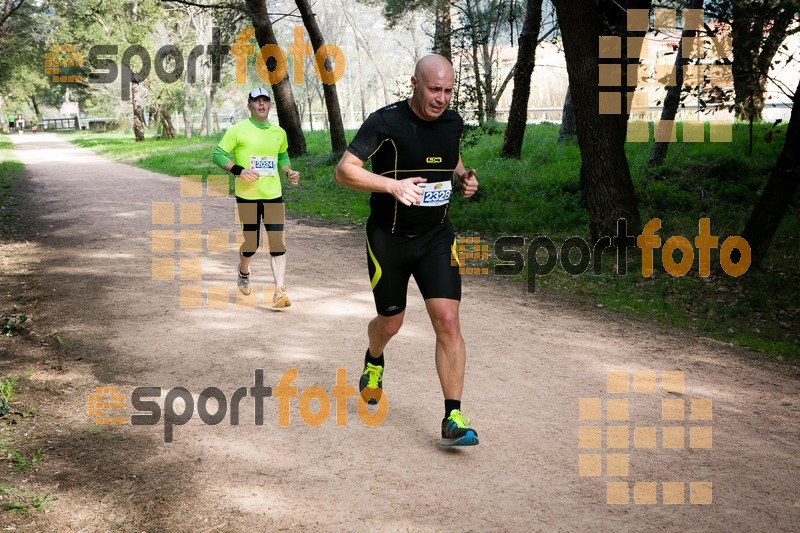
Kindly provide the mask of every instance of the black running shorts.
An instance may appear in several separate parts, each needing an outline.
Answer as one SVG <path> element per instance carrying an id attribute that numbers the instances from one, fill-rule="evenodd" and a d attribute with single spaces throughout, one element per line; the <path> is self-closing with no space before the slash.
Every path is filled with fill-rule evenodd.
<path id="1" fill-rule="evenodd" d="M 461 280 L 457 263 L 454 232 L 449 220 L 445 221 L 422 234 L 411 237 L 390 234 L 368 220 L 366 242 L 368 267 L 377 313 L 384 316 L 391 316 L 401 313 L 406 308 L 406 297 L 409 278 L 413 275 L 424 299 L 434 298 L 461 299 Z"/>
<path id="2" fill-rule="evenodd" d="M 285 254 L 284 226 L 285 222 L 285 208 L 282 197 L 271 199 L 247 199 L 236 197 L 238 213 L 244 237 L 244 241 L 240 247 L 240 251 L 244 257 L 250 257 L 255 254 L 260 244 L 260 223 L 263 222 L 267 235 L 270 256 L 279 256 Z"/>

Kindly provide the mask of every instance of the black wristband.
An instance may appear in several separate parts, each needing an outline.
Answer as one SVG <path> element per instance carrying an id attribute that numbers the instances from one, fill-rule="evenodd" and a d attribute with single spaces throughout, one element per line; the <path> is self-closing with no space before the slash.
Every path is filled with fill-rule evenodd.
<path id="1" fill-rule="evenodd" d="M 231 173 L 236 176 L 239 176 L 244 169 L 245 168 L 239 165 L 234 165 L 231 169 Z"/>

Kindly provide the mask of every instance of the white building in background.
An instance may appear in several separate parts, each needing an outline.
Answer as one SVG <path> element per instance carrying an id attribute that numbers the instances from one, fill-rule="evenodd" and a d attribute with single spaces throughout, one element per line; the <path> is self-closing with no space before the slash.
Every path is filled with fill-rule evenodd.
<path id="1" fill-rule="evenodd" d="M 538 45 L 536 52 L 536 61 L 531 82 L 531 90 L 528 104 L 529 112 L 529 120 L 534 121 L 546 120 L 559 121 L 569 83 L 564 54 L 561 45 L 550 42 L 543 42 Z M 500 68 L 499 79 L 503 80 L 516 63 L 518 47 L 505 46 L 499 50 L 499 64 Z M 505 122 L 508 118 L 508 110 L 511 103 L 514 83 L 512 79 L 498 101 L 498 120 Z"/>
<path id="2" fill-rule="evenodd" d="M 559 122 L 564 101 L 569 84 L 563 48 L 558 44 L 543 42 L 537 47 L 536 63 L 531 82 L 531 92 L 528 104 L 530 123 L 545 120 Z M 647 33 L 645 57 L 640 63 L 649 67 L 650 72 L 649 83 L 637 90 L 646 92 L 650 110 L 647 114 L 648 119 L 658 119 L 667 87 L 656 83 L 653 65 L 663 65 L 668 68 L 674 66 L 676 50 L 680 37 L 680 31 L 660 31 Z M 767 104 L 762 115 L 765 121 L 773 121 L 780 118 L 787 122 L 791 112 L 791 101 L 784 91 L 792 91 L 797 87 L 800 71 L 796 63 L 785 64 L 784 58 L 776 58 L 782 62 L 772 65 L 767 91 Z M 726 110 L 716 111 L 712 114 L 709 110 L 701 111 L 698 106 L 696 92 L 684 100 L 685 107 L 679 111 L 678 119 L 729 120 L 733 115 Z M 496 80 L 499 85 L 514 66 L 517 56 L 517 47 L 498 47 L 496 63 L 497 67 Z M 497 105 L 498 121 L 507 121 L 513 90 L 513 78 L 499 99 Z M 785 43 L 789 51 L 800 49 L 800 33 L 788 38 Z M 733 90 L 732 81 L 721 88 Z"/>
<path id="3" fill-rule="evenodd" d="M 786 63 L 783 49 L 778 53 L 781 55 L 779 64 L 773 63 L 770 70 L 770 80 L 767 87 L 767 105 L 764 110 L 762 118 L 766 121 L 772 121 L 780 119 L 787 123 L 791 114 L 791 92 L 797 88 L 800 80 L 800 66 L 795 62 Z M 782 44 L 787 47 L 789 55 L 800 49 L 800 34 L 793 34 Z"/>

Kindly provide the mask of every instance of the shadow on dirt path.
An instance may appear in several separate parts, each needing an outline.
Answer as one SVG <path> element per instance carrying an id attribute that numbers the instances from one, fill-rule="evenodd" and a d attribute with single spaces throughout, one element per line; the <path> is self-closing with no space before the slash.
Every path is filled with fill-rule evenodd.
<path id="1" fill-rule="evenodd" d="M 353 530 L 796 530 L 800 513 L 798 368 L 764 360 L 742 350 L 675 330 L 525 292 L 518 285 L 465 276 L 462 323 L 469 352 L 464 405 L 482 439 L 478 448 L 448 451 L 437 448 L 442 397 L 433 362 L 434 337 L 416 287 L 411 284 L 406 324 L 388 348 L 384 386 L 389 400 L 388 417 L 375 428 L 362 422 L 352 398 L 341 410 L 347 425 L 336 425 L 337 403 L 331 396 L 338 369 L 346 369 L 348 386 L 356 386 L 366 340 L 366 324 L 374 312 L 366 271 L 362 231 L 293 221 L 287 223 L 288 286 L 294 305 L 283 313 L 264 308 L 272 290 L 267 258 L 259 252 L 253 263 L 257 307 L 236 303 L 236 233 L 232 198 L 181 196 L 178 179 L 111 162 L 50 135 L 15 137 L 16 156 L 26 165 L 25 217 L 35 232 L 26 281 L 31 300 L 38 302 L 36 324 L 54 324 L 68 346 L 68 369 L 40 381 L 60 399 L 47 405 L 53 417 L 45 431 L 51 463 L 36 476 L 59 497 L 49 514 L 35 517 L 37 527 L 71 530 L 272 530 L 276 529 Z M 254 386 L 256 369 L 263 369 L 264 386 L 276 387 L 286 372 L 296 368 L 297 397 L 288 400 L 288 426 L 279 425 L 280 401 L 265 398 L 263 425 L 254 424 L 255 400 L 243 398 L 238 426 L 230 423 L 230 411 L 218 425 L 205 424 L 196 413 L 185 425 L 174 426 L 172 443 L 164 443 L 164 417 L 154 426 L 131 426 L 131 392 L 139 386 L 161 387 L 160 408 L 170 388 L 185 387 L 196 406 L 205 387 L 219 387 L 228 403 L 237 388 Z M 98 386 L 116 386 L 126 395 L 125 426 L 96 426 L 86 412 L 87 396 Z M 318 428 L 303 422 L 299 407 L 303 393 L 319 395 L 320 386 L 329 398 L 330 416 Z"/>

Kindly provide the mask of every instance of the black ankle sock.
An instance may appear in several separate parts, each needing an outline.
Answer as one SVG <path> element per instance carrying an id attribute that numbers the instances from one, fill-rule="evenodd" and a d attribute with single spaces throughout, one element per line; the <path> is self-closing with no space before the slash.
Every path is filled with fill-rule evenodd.
<path id="1" fill-rule="evenodd" d="M 449 417 L 451 411 L 454 409 L 460 410 L 461 404 L 461 400 L 453 400 L 445 399 L 445 418 Z"/>
<path id="2" fill-rule="evenodd" d="M 372 357 L 368 348 L 365 353 L 365 364 L 369 363 L 374 365 L 384 367 L 384 356 L 383 352 L 379 357 Z"/>

